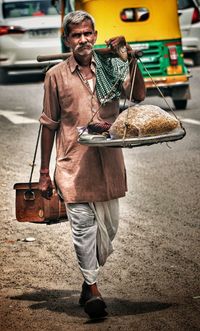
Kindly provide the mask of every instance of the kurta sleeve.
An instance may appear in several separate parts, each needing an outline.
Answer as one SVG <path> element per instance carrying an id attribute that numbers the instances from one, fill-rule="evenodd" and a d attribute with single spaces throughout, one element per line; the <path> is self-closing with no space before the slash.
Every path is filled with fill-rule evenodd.
<path id="1" fill-rule="evenodd" d="M 49 71 L 46 75 L 44 83 L 44 92 L 43 107 L 43 111 L 41 116 L 39 120 L 41 124 L 47 127 L 51 130 L 57 130 L 59 126 L 60 122 L 60 106 L 58 96 L 57 82 L 53 74 Z"/>

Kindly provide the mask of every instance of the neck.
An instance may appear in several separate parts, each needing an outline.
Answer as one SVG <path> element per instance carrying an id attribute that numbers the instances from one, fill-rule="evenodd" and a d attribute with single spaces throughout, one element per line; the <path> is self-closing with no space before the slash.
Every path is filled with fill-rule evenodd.
<path id="1" fill-rule="evenodd" d="M 80 66 L 85 67 L 89 67 L 91 63 L 92 56 L 91 54 L 87 56 L 84 55 L 83 57 L 79 55 L 77 55 L 79 56 L 75 55 L 75 59 Z"/>

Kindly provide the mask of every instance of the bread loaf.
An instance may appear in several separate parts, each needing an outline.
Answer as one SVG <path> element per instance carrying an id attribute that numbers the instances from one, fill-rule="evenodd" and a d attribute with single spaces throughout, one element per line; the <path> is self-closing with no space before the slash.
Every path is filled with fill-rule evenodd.
<path id="1" fill-rule="evenodd" d="M 139 105 L 133 106 L 125 110 L 120 114 L 112 125 L 109 131 L 111 138 L 117 139 L 124 138 L 124 133 L 126 138 L 137 137 L 152 136 L 167 133 L 175 129 L 180 125 L 178 120 L 173 116 L 169 114 L 158 106 L 150 105 Z M 124 130 L 126 126 L 126 131 Z"/>

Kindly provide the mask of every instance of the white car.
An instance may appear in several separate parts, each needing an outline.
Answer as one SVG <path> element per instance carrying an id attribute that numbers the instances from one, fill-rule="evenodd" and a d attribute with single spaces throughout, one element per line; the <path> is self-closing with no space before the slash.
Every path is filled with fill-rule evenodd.
<path id="1" fill-rule="evenodd" d="M 184 51 L 185 56 L 191 58 L 194 62 L 195 65 L 200 65 L 200 9 L 199 11 L 200 5 L 200 0 L 178 0 L 178 7 L 179 19 L 182 37 L 183 53 Z"/>
<path id="2" fill-rule="evenodd" d="M 37 55 L 45 55 L 58 53 L 62 53 L 61 38 L 61 15 L 59 15 L 55 7 L 51 6 L 51 0 L 0 0 L 0 70 L 1 80 L 6 79 L 7 75 L 21 72 L 25 73 L 36 72 L 42 72 L 41 68 L 45 65 L 37 62 Z"/>

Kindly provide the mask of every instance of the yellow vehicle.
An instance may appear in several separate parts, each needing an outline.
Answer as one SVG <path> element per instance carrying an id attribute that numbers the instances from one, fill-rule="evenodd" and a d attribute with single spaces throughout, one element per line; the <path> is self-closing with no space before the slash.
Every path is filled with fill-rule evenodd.
<path id="1" fill-rule="evenodd" d="M 139 63 L 140 68 L 144 77 L 148 96 L 159 95 L 158 89 L 155 86 L 154 81 L 160 89 L 164 96 L 170 96 L 174 103 L 176 109 L 185 109 L 187 105 L 187 101 L 190 97 L 189 80 L 189 75 L 184 64 L 177 6 L 177 0 L 97 0 L 75 0 L 75 9 L 81 9 L 90 13 L 95 19 L 98 32 L 98 36 L 96 48 L 105 47 L 105 40 L 110 37 L 120 35 L 124 35 L 127 41 L 133 49 L 142 50 L 143 54 Z"/>

